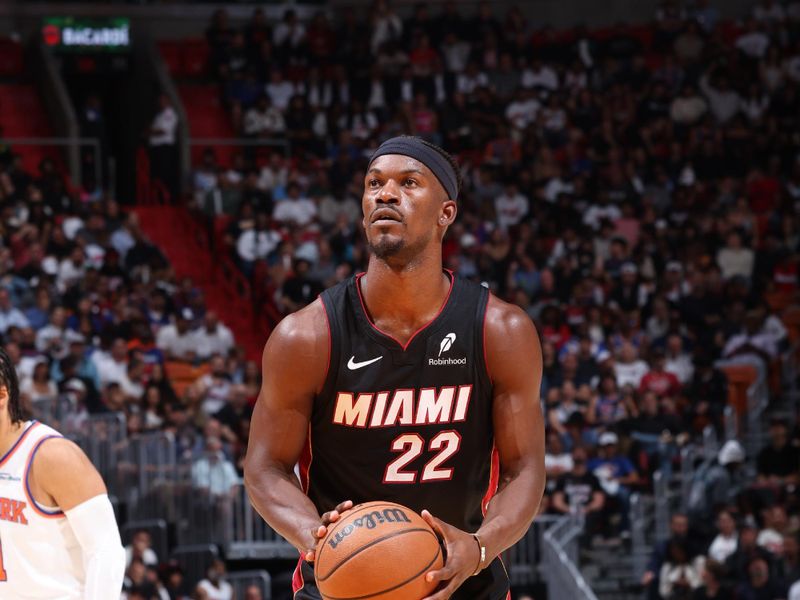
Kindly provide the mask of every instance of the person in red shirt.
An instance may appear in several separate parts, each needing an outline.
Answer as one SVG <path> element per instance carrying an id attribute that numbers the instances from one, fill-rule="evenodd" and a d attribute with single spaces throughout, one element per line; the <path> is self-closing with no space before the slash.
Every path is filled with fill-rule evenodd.
<path id="1" fill-rule="evenodd" d="M 666 357 L 663 349 L 657 349 L 652 352 L 651 363 L 651 368 L 649 372 L 645 374 L 641 380 L 639 388 L 640 394 L 649 391 L 655 393 L 658 397 L 670 396 L 679 392 L 681 388 L 680 382 L 674 374 L 665 370 Z"/>

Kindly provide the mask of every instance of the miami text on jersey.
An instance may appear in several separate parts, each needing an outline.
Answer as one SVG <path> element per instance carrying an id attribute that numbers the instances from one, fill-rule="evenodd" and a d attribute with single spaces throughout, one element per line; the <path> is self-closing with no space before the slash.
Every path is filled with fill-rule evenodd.
<path id="1" fill-rule="evenodd" d="M 402 425 L 408 426 L 462 422 L 466 420 L 473 385 L 442 386 L 437 393 L 436 388 L 408 389 L 398 389 L 393 392 L 386 391 L 354 393 L 341 391 L 337 393 L 333 418 L 333 423 L 346 426 L 361 428 L 375 428 Z"/>

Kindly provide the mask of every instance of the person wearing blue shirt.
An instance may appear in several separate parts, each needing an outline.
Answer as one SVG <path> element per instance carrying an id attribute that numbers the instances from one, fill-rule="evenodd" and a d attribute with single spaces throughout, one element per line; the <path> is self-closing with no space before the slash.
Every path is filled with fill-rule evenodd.
<path id="1" fill-rule="evenodd" d="M 637 471 L 629 459 L 618 453 L 618 436 L 613 432 L 607 431 L 600 435 L 599 440 L 598 456 L 590 461 L 588 465 L 589 471 L 597 477 L 606 494 L 610 497 L 615 499 L 621 518 L 621 531 L 626 533 L 629 529 L 629 521 L 628 517 L 630 501 L 631 487 L 639 484 L 641 480 Z"/>

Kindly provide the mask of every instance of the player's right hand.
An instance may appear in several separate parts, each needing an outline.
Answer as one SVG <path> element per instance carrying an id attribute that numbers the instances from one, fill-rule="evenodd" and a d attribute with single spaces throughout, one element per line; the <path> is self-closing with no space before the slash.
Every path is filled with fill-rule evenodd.
<path id="1" fill-rule="evenodd" d="M 327 534 L 327 527 L 341 518 L 342 514 L 353 508 L 353 501 L 347 500 L 336 506 L 334 510 L 324 513 L 321 517 L 321 525 L 311 530 L 312 535 L 315 541 L 315 548 L 309 549 L 305 552 L 304 557 L 306 561 L 310 563 L 315 560 L 316 551 L 316 547 Z"/>

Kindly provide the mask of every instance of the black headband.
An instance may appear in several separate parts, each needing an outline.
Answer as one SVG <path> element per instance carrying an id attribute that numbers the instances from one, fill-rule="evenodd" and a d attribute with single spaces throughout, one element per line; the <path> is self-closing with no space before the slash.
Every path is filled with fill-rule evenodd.
<path id="1" fill-rule="evenodd" d="M 459 192 L 457 175 L 451 164 L 439 151 L 424 143 L 419 138 L 411 136 L 400 136 L 389 139 L 382 143 L 372 156 L 370 160 L 370 166 L 376 158 L 384 155 L 395 154 L 407 156 L 417 160 L 429 168 L 440 182 L 447 194 L 449 199 L 456 200 Z"/>

